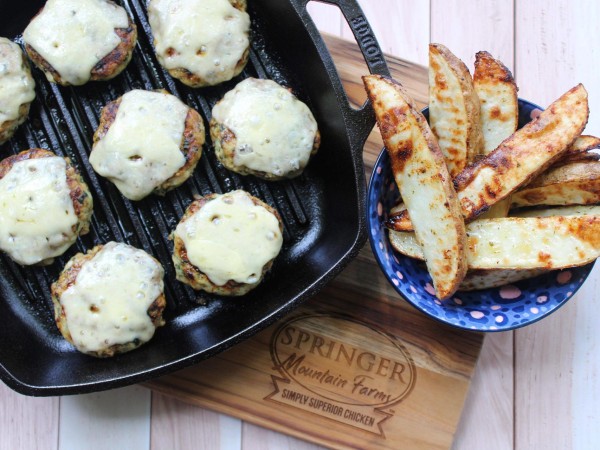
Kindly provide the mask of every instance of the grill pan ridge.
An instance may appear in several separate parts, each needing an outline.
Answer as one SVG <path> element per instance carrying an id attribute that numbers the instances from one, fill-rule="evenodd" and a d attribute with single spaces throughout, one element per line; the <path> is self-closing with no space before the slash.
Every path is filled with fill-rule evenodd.
<path id="1" fill-rule="evenodd" d="M 79 237 L 75 245 L 48 267 L 22 267 L 0 254 L 0 378 L 13 389 L 28 395 L 76 394 L 123 386 L 164 374 L 214 355 L 273 322 L 321 288 L 355 255 L 365 240 L 365 186 L 361 149 L 375 121 L 368 105 L 357 111 L 351 108 L 324 43 L 306 11 L 307 0 L 249 0 L 249 12 L 252 22 L 252 45 L 249 64 L 239 77 L 216 87 L 192 89 L 172 79 L 156 61 L 145 5 L 141 0 L 125 0 L 121 2 L 136 23 L 139 36 L 132 61 L 124 72 L 112 81 L 65 88 L 47 82 L 41 71 L 33 68 L 37 95 L 27 120 L 8 143 L 0 146 L 0 160 L 27 148 L 40 147 L 71 158 L 90 187 L 95 202 L 89 235 Z M 293 180 L 272 183 L 230 172 L 217 161 L 208 136 L 198 168 L 190 180 L 164 197 L 152 196 L 140 202 L 129 201 L 108 181 L 96 175 L 87 160 L 102 106 L 132 89 L 165 89 L 201 113 L 207 130 L 213 105 L 242 79 L 249 76 L 272 79 L 289 88 L 314 112 L 322 134 L 322 146 L 303 175 Z M 112 240 L 129 243 L 155 256 L 165 267 L 166 326 L 158 329 L 152 341 L 135 351 L 106 360 L 99 360 L 80 354 L 61 337 L 54 323 L 50 286 L 71 256 Z M 171 257 L 172 245 L 168 237 L 195 196 L 214 192 L 221 193 L 242 188 L 278 209 L 284 223 L 284 246 L 271 271 L 260 286 L 243 298 L 226 298 L 199 293 L 176 281 Z M 44 3 L 40 1 L 20 2 L 0 0 L 0 34 L 22 41 L 17 36 Z M 351 17 L 365 18 L 354 0 L 329 0 L 340 7 L 352 26 Z M 371 72 L 388 74 L 384 61 L 365 57 Z M 364 35 L 364 20 L 359 20 L 361 31 Z M 358 39 L 364 55 L 366 48 Z"/>

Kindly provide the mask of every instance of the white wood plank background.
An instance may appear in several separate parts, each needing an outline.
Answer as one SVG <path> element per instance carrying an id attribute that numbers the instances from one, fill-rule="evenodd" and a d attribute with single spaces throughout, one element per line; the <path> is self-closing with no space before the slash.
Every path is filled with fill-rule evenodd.
<path id="1" fill-rule="evenodd" d="M 454 444 L 454 449 L 600 449 L 600 328 L 596 319 L 600 305 L 600 265 L 576 297 L 548 319 L 518 331 L 487 336 Z M 485 49 L 501 59 L 513 70 L 520 88 L 520 96 L 545 106 L 576 83 L 583 82 L 589 90 L 591 113 L 586 133 L 600 135 L 600 50 L 598 45 L 600 16 L 600 1 L 538 0 L 359 0 L 384 50 L 414 62 L 427 65 L 427 44 L 431 41 L 443 43 L 471 66 L 476 51 Z M 0 449 L 140 449 L 213 449 L 232 450 L 277 449 L 312 450 L 320 447 L 218 414 L 187 405 L 138 387 L 76 397 L 32 399 L 16 394 L 0 383 Z M 336 7 L 310 2 L 309 9 L 320 30 L 350 39 L 352 35 Z"/>

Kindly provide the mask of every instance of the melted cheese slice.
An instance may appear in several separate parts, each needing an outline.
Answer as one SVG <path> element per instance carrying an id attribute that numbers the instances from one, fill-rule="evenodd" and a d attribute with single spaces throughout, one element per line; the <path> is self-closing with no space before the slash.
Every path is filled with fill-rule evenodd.
<path id="1" fill-rule="evenodd" d="M 0 181 L 0 248 L 19 264 L 29 265 L 38 263 L 62 254 L 73 244 L 77 236 L 74 230 L 78 220 L 75 213 L 66 177 L 67 166 L 65 160 L 59 156 L 25 160 L 15 163 L 11 169 Z"/>
<path id="2" fill-rule="evenodd" d="M 15 120 L 19 118 L 19 109 L 22 104 L 30 103 L 35 97 L 35 83 L 23 58 L 23 53 L 18 45 L 5 38 L 0 37 L 0 124 L 6 121 Z"/>
<path id="3" fill-rule="evenodd" d="M 123 96 L 114 121 L 105 136 L 94 145 L 90 158 L 90 162 L 96 172 L 112 181 L 124 196 L 132 200 L 139 200 L 150 194 L 154 189 L 173 176 L 185 163 L 185 158 L 180 149 L 189 108 L 174 96 L 165 93 L 133 90 Z"/>
<path id="4" fill-rule="evenodd" d="M 237 142 L 234 158 L 235 165 L 280 176 L 303 169 L 307 164 L 312 151 L 317 130 L 317 124 L 309 108 L 286 89 L 271 80 L 261 80 L 249 78 L 240 83 L 213 107 L 212 115 L 216 120 L 234 132 Z"/>
<path id="5" fill-rule="evenodd" d="M 130 25 L 125 9 L 106 0 L 48 0 L 40 14 L 33 19 L 23 33 L 24 41 L 43 57 L 60 75 L 62 79 L 73 85 L 81 85 L 89 81 L 93 67 L 119 45 L 121 39 L 115 32 L 116 28 L 125 29 Z M 48 81 L 54 81 L 51 75 L 47 74 Z"/>
<path id="6" fill-rule="evenodd" d="M 233 7 L 228 0 L 151 0 L 148 6 L 148 12 L 158 59 L 165 68 L 174 69 L 183 68 L 200 77 L 209 84 L 216 84 L 231 79 L 234 75 L 234 70 L 249 45 L 250 20 L 248 14 Z"/>
<path id="7" fill-rule="evenodd" d="M 60 300 L 74 345 L 82 352 L 99 351 L 113 345 L 130 343 L 137 339 L 141 342 L 146 342 L 151 339 L 155 331 L 155 327 L 147 312 L 151 305 L 163 291 L 163 282 L 164 270 L 158 262 L 143 251 L 122 243 L 109 242 L 94 257 L 83 265 L 76 278 L 75 283 L 62 293 Z"/>
<path id="8" fill-rule="evenodd" d="M 189 218 L 179 224 L 175 232 L 183 241 L 189 261 L 202 272 L 216 285 L 223 286 L 230 280 L 240 283 L 254 284 L 260 280 L 264 266 L 278 255 L 283 242 L 278 219 L 270 212 L 262 206 L 254 204 L 250 195 L 243 191 L 239 190 L 227 194 L 221 195 L 210 201 Z"/>

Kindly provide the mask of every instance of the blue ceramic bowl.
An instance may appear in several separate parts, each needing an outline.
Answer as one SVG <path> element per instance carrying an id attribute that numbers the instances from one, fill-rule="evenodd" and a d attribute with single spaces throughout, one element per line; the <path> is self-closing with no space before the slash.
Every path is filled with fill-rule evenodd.
<path id="1" fill-rule="evenodd" d="M 400 296 L 421 311 L 435 319 L 459 328 L 488 332 L 510 330 L 536 322 L 559 308 L 571 298 L 583 283 L 591 271 L 593 264 L 561 271 L 553 271 L 537 277 L 497 288 L 466 292 L 458 292 L 450 298 L 442 302 L 433 295 L 432 281 L 423 263 L 397 253 L 391 246 L 386 228 L 382 225 L 387 219 L 389 210 L 398 202 L 399 193 L 394 181 L 387 151 L 384 149 L 379 156 L 373 170 L 368 191 L 367 207 L 368 213 L 369 238 L 374 255 L 384 274 Z M 530 121 L 540 110 L 539 106 L 523 100 L 519 100 L 519 128 Z M 427 117 L 427 107 L 423 112 Z"/>

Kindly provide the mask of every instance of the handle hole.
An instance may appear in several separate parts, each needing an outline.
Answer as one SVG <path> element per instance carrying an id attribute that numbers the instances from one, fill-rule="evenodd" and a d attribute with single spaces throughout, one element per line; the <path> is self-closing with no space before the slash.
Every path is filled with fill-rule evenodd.
<path id="1" fill-rule="evenodd" d="M 356 110 L 361 110 L 367 99 L 361 77 L 369 73 L 368 67 L 362 54 L 354 42 L 354 38 L 348 27 L 342 13 L 338 7 L 334 5 L 317 1 L 310 1 L 307 5 L 307 10 L 320 33 L 330 53 L 339 76 L 343 83 L 345 92 L 351 107 Z M 350 66 L 344 62 L 342 58 L 346 59 L 361 60 L 360 70 L 354 65 Z M 342 38 L 343 40 L 333 38 L 335 37 Z"/>

